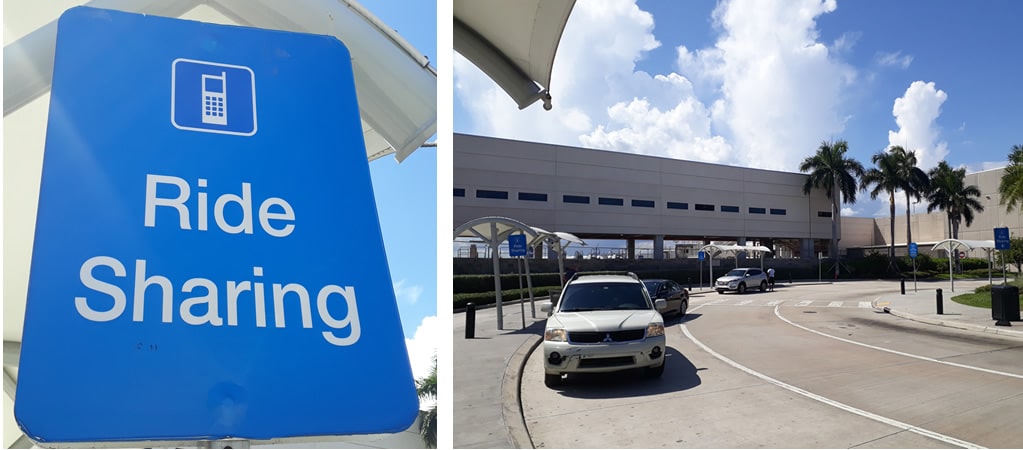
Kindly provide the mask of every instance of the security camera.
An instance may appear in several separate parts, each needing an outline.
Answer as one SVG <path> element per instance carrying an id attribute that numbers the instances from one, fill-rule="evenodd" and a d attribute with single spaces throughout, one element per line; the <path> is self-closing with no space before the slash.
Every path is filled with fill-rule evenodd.
<path id="1" fill-rule="evenodd" d="M 552 109 L 552 98 L 548 91 L 545 91 L 542 96 L 543 102 L 543 108 L 548 111 Z"/>

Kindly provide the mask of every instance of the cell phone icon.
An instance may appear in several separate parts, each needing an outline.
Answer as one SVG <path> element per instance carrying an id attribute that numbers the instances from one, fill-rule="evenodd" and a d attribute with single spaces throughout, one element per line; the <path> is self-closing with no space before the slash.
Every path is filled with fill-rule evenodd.
<path id="1" fill-rule="evenodd" d="M 202 103 L 203 107 L 202 116 L 202 123 L 208 124 L 223 125 L 227 124 L 226 74 L 227 73 L 222 71 L 220 76 L 206 74 L 202 74 Z"/>

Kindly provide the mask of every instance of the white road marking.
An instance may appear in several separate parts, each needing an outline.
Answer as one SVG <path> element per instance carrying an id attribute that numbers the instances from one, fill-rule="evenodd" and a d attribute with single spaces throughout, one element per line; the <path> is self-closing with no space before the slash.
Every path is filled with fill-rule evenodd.
<path id="1" fill-rule="evenodd" d="M 781 300 L 774 300 L 776 301 L 771 301 L 767 303 L 767 306 L 777 306 L 783 303 L 785 301 Z"/>
<path id="2" fill-rule="evenodd" d="M 1016 374 L 956 363 L 903 352 L 885 348 L 863 343 L 827 334 L 795 323 L 780 315 L 780 310 L 777 306 L 774 311 L 778 318 L 791 325 L 809 332 L 822 336 L 863 347 L 921 360 L 936 363 L 972 370 L 1020 379 L 1023 379 L 1023 375 Z"/>
<path id="3" fill-rule="evenodd" d="M 779 387 L 839 409 L 898 428 L 950 444 L 966 448 L 985 448 L 973 443 L 961 440 L 889 418 L 865 411 L 782 382 L 740 364 L 714 351 L 693 336 L 684 324 L 680 324 L 680 328 L 689 339 L 709 354 L 731 366 L 753 376 Z M 777 315 L 778 307 L 774 310 Z"/>
<path id="4" fill-rule="evenodd" d="M 871 302 L 867 301 L 862 301 L 858 303 L 858 307 L 861 308 L 868 308 L 868 309 L 872 308 Z"/>
<path id="5" fill-rule="evenodd" d="M 812 301 L 802 301 L 798 303 L 797 302 L 796 306 L 808 306 L 814 302 Z"/>
<path id="6" fill-rule="evenodd" d="M 828 307 L 841 307 L 843 306 L 843 302 L 839 301 L 833 301 L 828 304 Z"/>
<path id="7" fill-rule="evenodd" d="M 742 300 L 744 301 L 739 301 L 737 304 L 738 306 L 747 305 L 753 302 L 753 300 Z"/>

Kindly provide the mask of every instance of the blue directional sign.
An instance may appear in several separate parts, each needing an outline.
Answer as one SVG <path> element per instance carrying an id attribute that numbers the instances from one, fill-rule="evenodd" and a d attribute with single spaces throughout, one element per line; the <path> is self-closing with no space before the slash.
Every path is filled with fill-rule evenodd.
<path id="1" fill-rule="evenodd" d="M 510 256 L 514 257 L 521 256 L 526 256 L 527 252 L 526 237 L 524 234 L 519 234 L 515 235 L 508 235 L 509 248 L 509 252 Z"/>
<path id="2" fill-rule="evenodd" d="M 348 50 L 334 37 L 226 26 L 81 7 L 68 10 L 59 20 L 51 98 L 15 406 L 16 421 L 30 438 L 47 442 L 262 438 L 395 432 L 408 428 L 418 415 L 418 402 L 378 222 Z"/>
<path id="3" fill-rule="evenodd" d="M 1010 249 L 1010 235 L 1008 227 L 1002 227 L 1000 228 L 993 228 L 994 232 L 995 248 L 999 250 L 1006 250 Z"/>
<path id="4" fill-rule="evenodd" d="M 908 246 L 909 256 L 912 258 L 916 258 L 918 255 L 918 247 L 916 243 L 909 243 Z"/>
<path id="5" fill-rule="evenodd" d="M 706 256 L 706 252 L 702 251 L 699 251 L 698 254 L 698 260 L 701 261 L 705 260 Z"/>

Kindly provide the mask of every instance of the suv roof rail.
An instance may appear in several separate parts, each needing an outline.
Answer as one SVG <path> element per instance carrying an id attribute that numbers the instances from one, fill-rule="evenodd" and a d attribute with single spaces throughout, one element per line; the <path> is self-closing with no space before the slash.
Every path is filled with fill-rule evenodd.
<path id="1" fill-rule="evenodd" d="M 586 272 L 579 272 L 575 273 L 569 281 L 573 281 L 582 276 L 616 275 L 628 276 L 640 282 L 640 279 L 635 273 L 626 271 L 588 271 Z"/>

